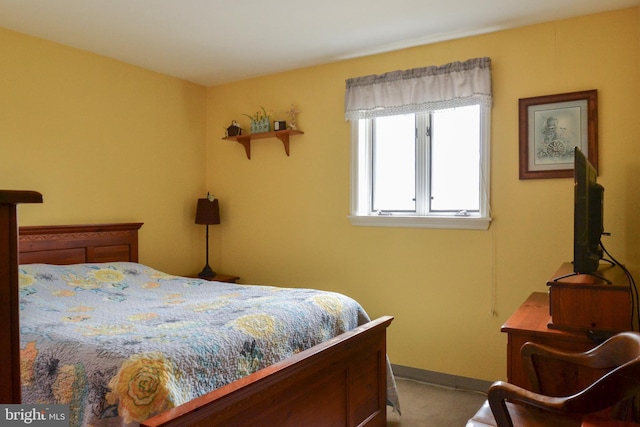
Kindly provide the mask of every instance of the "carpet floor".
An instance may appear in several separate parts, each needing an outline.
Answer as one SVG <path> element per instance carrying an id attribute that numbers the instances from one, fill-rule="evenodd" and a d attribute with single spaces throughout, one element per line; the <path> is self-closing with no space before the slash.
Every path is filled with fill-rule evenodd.
<path id="1" fill-rule="evenodd" d="M 402 416 L 395 413 L 388 406 L 387 427 L 464 427 L 466 423 L 476 412 L 486 399 L 486 394 L 479 392 L 453 389 L 401 378 L 396 378 Z"/>

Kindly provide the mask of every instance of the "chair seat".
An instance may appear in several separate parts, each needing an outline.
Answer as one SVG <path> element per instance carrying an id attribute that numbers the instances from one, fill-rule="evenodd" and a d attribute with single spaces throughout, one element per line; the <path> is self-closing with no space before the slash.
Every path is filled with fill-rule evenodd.
<path id="1" fill-rule="evenodd" d="M 562 416 L 535 409 L 527 408 L 521 405 L 514 404 L 507 402 L 507 407 L 512 419 L 514 426 L 538 427 L 580 427 L 582 423 L 579 419 L 572 418 L 567 416 Z M 497 425 L 489 405 L 488 401 L 485 401 L 474 417 L 467 422 L 466 427 L 496 427 Z"/>
<path id="2" fill-rule="evenodd" d="M 640 426 L 638 423 L 628 422 L 610 419 L 605 419 L 594 417 L 586 417 L 581 426 L 582 427 L 636 427 Z"/>

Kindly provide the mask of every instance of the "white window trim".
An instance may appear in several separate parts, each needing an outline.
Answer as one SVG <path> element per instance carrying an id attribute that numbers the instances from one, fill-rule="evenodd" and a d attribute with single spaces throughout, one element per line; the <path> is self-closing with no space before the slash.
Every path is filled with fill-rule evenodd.
<path id="1" fill-rule="evenodd" d="M 367 183 L 370 175 L 370 164 L 367 160 L 372 156 L 365 151 L 371 148 L 368 144 L 360 144 L 359 132 L 360 120 L 351 120 L 351 212 L 348 218 L 353 226 L 359 226 L 422 228 L 453 229 L 487 230 L 491 222 L 490 209 L 490 127 L 491 119 L 489 107 L 481 106 L 481 118 L 480 123 L 482 135 L 481 142 L 481 173 L 480 212 L 463 217 L 454 215 L 431 215 L 427 216 L 394 214 L 388 215 L 380 215 L 369 212 L 370 200 L 370 188 L 369 184 L 359 185 L 363 183 Z"/>

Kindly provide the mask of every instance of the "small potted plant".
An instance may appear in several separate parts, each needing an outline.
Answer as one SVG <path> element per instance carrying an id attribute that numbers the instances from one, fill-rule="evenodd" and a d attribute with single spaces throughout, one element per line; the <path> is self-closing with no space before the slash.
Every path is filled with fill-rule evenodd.
<path id="1" fill-rule="evenodd" d="M 251 133 L 261 133 L 270 131 L 270 120 L 269 116 L 266 111 L 262 106 L 260 111 L 257 112 L 252 116 L 246 114 L 242 114 L 250 118 L 251 122 Z"/>

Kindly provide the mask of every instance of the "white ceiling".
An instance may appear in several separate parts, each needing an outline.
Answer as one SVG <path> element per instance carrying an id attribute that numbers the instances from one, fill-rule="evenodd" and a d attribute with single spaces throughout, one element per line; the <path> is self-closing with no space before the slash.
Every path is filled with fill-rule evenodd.
<path id="1" fill-rule="evenodd" d="M 640 0 L 323 0 L 316 1 L 296 0 L 0 0 L 0 26 L 102 55 L 145 68 L 208 86 L 329 62 L 553 20 L 640 5 Z"/>

